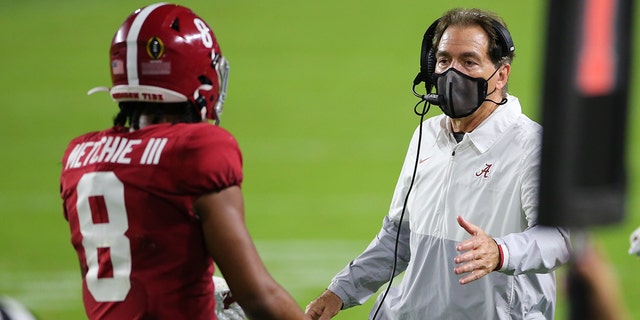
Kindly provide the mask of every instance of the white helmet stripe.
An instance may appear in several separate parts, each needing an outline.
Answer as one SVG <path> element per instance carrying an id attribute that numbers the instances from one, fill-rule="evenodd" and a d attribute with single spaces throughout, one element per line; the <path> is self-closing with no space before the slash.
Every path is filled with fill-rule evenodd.
<path id="1" fill-rule="evenodd" d="M 157 3 L 143 8 L 132 23 L 129 33 L 126 40 L 127 46 L 127 72 L 129 85 L 134 86 L 139 85 L 138 71 L 137 68 L 138 39 L 139 33 L 149 14 L 157 8 L 167 3 Z"/>

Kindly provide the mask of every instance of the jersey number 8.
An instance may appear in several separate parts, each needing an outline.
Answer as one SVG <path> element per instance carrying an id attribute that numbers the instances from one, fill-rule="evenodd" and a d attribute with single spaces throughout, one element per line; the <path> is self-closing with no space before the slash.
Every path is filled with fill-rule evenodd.
<path id="1" fill-rule="evenodd" d="M 86 262 L 88 269 L 85 279 L 88 288 L 95 300 L 100 302 L 123 301 L 130 290 L 131 257 L 130 242 L 125 233 L 128 229 L 128 223 L 124 197 L 124 185 L 113 172 L 91 172 L 83 175 L 77 186 L 77 201 L 76 205 L 81 233 L 83 238 L 82 242 L 85 252 Z M 89 202 L 90 197 L 103 197 L 107 215 L 107 223 L 94 223 L 92 209 Z M 109 250 L 110 261 L 102 262 L 111 264 L 113 270 L 112 277 L 99 277 L 99 250 Z"/>

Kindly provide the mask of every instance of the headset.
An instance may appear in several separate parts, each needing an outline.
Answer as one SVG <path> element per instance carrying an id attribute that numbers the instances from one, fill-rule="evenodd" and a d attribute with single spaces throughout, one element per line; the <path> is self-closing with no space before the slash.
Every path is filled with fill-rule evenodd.
<path id="1" fill-rule="evenodd" d="M 409 197 L 415 181 L 420 154 L 420 149 L 422 138 L 422 123 L 432 104 L 438 105 L 440 101 L 436 94 L 430 94 L 436 82 L 434 77 L 436 60 L 433 42 L 436 30 L 441 19 L 437 19 L 428 27 L 423 37 L 420 59 L 420 70 L 413 82 L 413 94 L 422 99 L 414 106 L 414 113 L 420 117 L 419 130 L 416 152 L 416 157 L 411 180 L 404 201 L 398 224 L 398 228 L 395 241 L 394 254 L 394 261 L 389 281 L 372 319 L 375 320 L 387 296 L 392 285 L 397 266 L 399 240 L 401 228 Z M 505 57 L 515 51 L 515 47 L 511 36 L 508 30 L 497 20 L 491 19 L 493 27 L 497 36 L 500 52 L 500 57 Z M 426 83 L 427 95 L 420 95 L 415 90 L 415 86 L 422 82 Z M 418 106 L 424 102 L 424 106 L 420 112 Z"/>
<path id="2" fill-rule="evenodd" d="M 428 93 L 430 93 L 435 85 L 435 81 L 433 75 L 435 71 L 436 57 L 435 58 L 436 51 L 433 46 L 433 42 L 440 19 L 437 19 L 428 27 L 423 37 L 420 58 L 420 70 L 414 79 L 413 82 L 414 87 L 424 81 Z M 505 57 L 516 50 L 511 36 L 508 30 L 498 21 L 494 19 L 491 19 L 494 30 L 496 35 L 500 50 L 500 57 Z"/>

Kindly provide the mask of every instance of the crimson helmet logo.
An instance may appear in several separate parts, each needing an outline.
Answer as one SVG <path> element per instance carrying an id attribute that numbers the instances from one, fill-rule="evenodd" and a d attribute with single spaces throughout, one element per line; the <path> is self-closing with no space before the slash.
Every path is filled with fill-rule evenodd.
<path id="1" fill-rule="evenodd" d="M 163 44 L 162 40 L 155 36 L 154 36 L 148 40 L 146 48 L 148 54 L 151 58 L 156 60 L 161 58 L 164 53 L 165 49 L 164 42 Z"/>

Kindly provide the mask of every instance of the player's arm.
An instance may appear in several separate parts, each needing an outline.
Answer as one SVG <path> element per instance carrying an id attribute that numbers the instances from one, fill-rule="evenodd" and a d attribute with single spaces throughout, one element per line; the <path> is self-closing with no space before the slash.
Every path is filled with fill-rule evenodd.
<path id="1" fill-rule="evenodd" d="M 304 315 L 294 300 L 270 275 L 260 258 L 252 240 L 246 228 L 244 218 L 244 205 L 241 189 L 237 186 L 232 186 L 218 192 L 209 193 L 198 198 L 194 203 L 194 209 L 201 219 L 208 250 L 224 276 L 235 298 L 250 319 L 305 319 Z"/>

